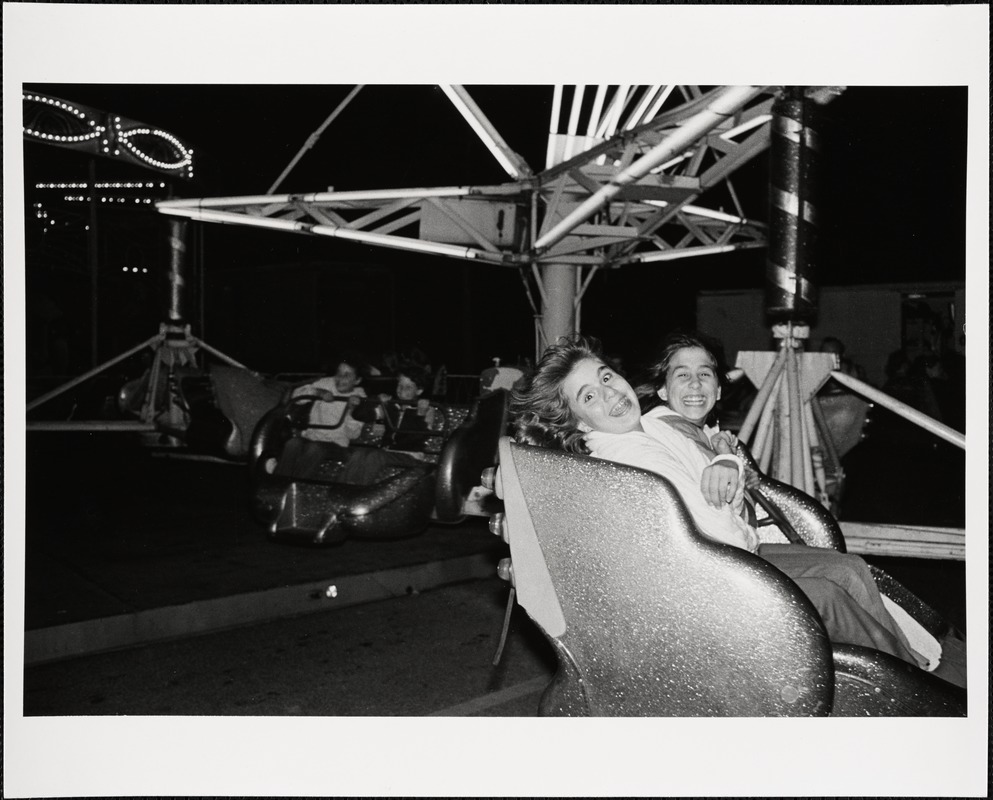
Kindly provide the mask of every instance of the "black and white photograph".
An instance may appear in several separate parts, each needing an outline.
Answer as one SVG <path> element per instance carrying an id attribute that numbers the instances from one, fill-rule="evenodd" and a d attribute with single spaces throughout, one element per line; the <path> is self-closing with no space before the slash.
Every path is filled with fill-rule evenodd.
<path id="1" fill-rule="evenodd" d="M 4 731 L 4 796 L 985 796 L 988 770 L 989 596 L 989 42 L 987 6 L 86 5 L 4 3 L 4 56 Z"/>

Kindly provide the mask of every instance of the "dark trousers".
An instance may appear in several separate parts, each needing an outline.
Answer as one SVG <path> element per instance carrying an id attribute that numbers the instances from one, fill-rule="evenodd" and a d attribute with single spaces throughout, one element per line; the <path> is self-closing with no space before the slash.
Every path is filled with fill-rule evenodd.
<path id="1" fill-rule="evenodd" d="M 789 544 L 764 544 L 759 546 L 758 555 L 778 568 L 796 583 L 817 609 L 832 642 L 866 646 L 898 657 L 916 666 L 923 666 L 904 635 L 885 607 L 868 566 L 860 557 L 828 549 Z"/>

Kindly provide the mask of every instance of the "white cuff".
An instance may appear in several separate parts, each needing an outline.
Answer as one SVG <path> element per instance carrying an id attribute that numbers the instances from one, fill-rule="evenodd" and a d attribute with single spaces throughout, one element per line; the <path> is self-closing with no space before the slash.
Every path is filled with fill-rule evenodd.
<path id="1" fill-rule="evenodd" d="M 739 472 L 739 477 L 744 476 L 745 467 L 742 458 L 733 454 L 721 454 L 723 455 L 718 455 L 713 458 L 710 463 L 712 465 L 722 461 L 730 461 L 736 464 Z"/>

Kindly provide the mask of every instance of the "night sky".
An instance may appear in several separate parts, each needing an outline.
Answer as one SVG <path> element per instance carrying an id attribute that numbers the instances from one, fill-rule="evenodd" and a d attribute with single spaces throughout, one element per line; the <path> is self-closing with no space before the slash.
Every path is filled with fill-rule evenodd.
<path id="1" fill-rule="evenodd" d="M 367 351 L 373 361 L 385 351 L 420 348 L 436 366 L 445 362 L 452 371 L 478 372 L 496 355 L 511 363 L 532 354 L 533 318 L 516 271 L 350 243 L 195 222 L 194 246 L 202 251 L 204 291 L 189 300 L 204 315 L 188 314 L 214 346 L 265 371 L 316 370 L 340 346 Z M 822 285 L 964 280 L 967 89 L 960 87 L 850 87 L 823 110 L 822 266 Z M 148 85 L 38 84 L 28 88 L 163 127 L 196 148 L 196 181 L 173 185 L 177 196 L 221 196 L 264 193 L 312 134 L 353 87 L 347 85 Z M 373 85 L 363 88 L 277 190 L 290 192 L 501 183 L 505 174 L 436 85 Z M 638 358 L 645 343 L 677 325 L 693 326 L 698 290 L 763 287 L 765 251 L 755 251 L 626 268 L 598 274 L 583 304 L 583 330 L 603 337 L 615 351 Z M 536 170 L 543 166 L 552 91 L 550 86 L 469 86 L 469 91 L 506 140 Z M 101 343 L 104 358 L 154 332 L 166 295 L 163 279 L 154 277 L 137 298 L 131 285 L 118 302 L 109 277 Z M 86 179 L 89 159 L 75 152 L 31 143 L 25 145 L 25 181 Z M 766 219 L 767 153 L 734 174 L 735 186 L 748 216 Z M 98 157 L 97 178 L 157 178 L 153 173 Z M 164 220 L 149 210 L 141 222 L 161 241 Z M 163 255 L 157 243 L 138 248 L 161 272 Z M 138 236 L 133 225 L 121 232 L 108 220 L 105 237 Z M 84 327 L 84 309 L 75 305 L 75 327 Z"/>

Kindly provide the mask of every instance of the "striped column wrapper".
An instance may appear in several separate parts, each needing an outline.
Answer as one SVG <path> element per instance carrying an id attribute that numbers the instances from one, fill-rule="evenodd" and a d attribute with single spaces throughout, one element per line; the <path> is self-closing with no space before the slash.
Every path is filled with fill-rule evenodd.
<path id="1" fill-rule="evenodd" d="M 817 316 L 817 287 L 815 283 L 818 239 L 817 199 L 820 152 L 817 130 L 812 123 L 816 105 L 805 100 L 803 87 L 787 87 L 773 106 L 769 203 L 769 240 L 766 267 L 766 312 L 770 322 L 812 323 Z"/>
<path id="2" fill-rule="evenodd" d="M 170 290 L 168 316 L 169 322 L 181 322 L 184 318 L 184 311 L 183 304 L 186 282 L 185 277 L 186 255 L 186 220 L 169 220 L 170 269 L 168 277 Z"/>

